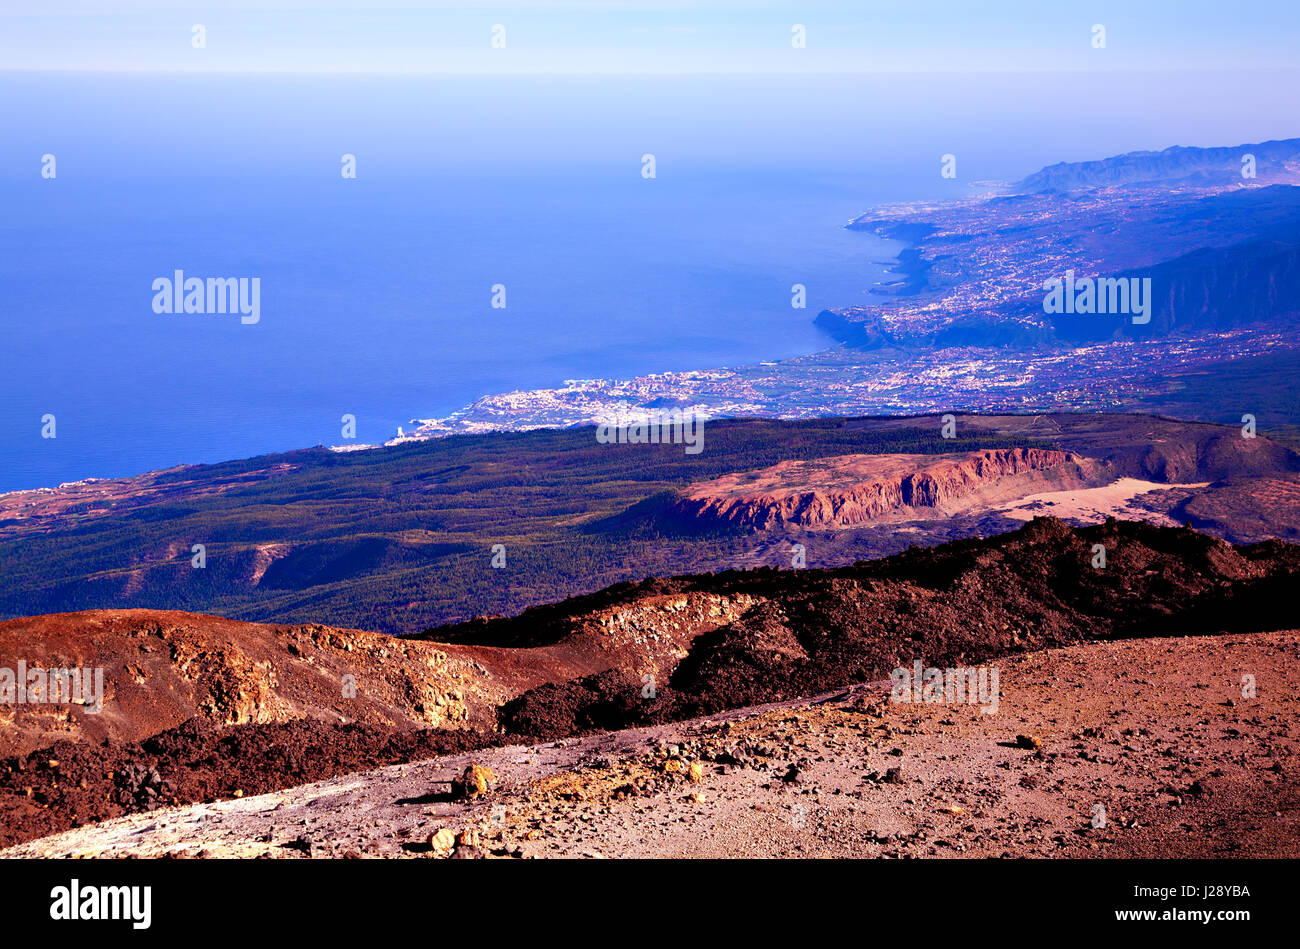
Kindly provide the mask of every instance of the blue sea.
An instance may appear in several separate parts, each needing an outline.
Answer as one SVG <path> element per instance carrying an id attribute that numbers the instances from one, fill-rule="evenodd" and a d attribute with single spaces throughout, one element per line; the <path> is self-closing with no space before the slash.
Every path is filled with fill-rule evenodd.
<path id="1" fill-rule="evenodd" d="M 980 180 L 1017 178 L 1049 163 L 1174 144 L 1227 144 L 1293 135 L 1297 84 L 1279 85 L 1266 106 L 1250 96 L 1260 77 L 1094 74 L 940 76 L 418 77 L 0 73 L 0 283 L 5 353 L 0 378 L 0 492 L 340 441 L 341 415 L 355 414 L 359 442 L 381 442 L 414 418 L 445 415 L 490 392 L 559 385 L 561 380 L 740 365 L 814 352 L 831 344 L 811 322 L 820 309 L 863 303 L 899 246 L 842 226 L 874 204 L 962 197 Z M 152 281 L 178 270 L 189 276 L 260 278 L 260 321 L 245 326 L 237 315 L 155 314 Z M 942 155 L 957 155 L 958 179 L 939 177 Z M 807 286 L 807 308 L 791 308 L 791 286 Z M 356 179 L 340 175 L 343 155 L 355 155 Z M 495 284 L 506 286 L 506 308 L 490 306 Z M 54 415 L 57 438 L 41 438 L 44 415 Z M 644 154 L 655 155 L 656 178 L 642 177 Z M 46 154 L 55 156 L 55 177 L 40 175 Z"/>

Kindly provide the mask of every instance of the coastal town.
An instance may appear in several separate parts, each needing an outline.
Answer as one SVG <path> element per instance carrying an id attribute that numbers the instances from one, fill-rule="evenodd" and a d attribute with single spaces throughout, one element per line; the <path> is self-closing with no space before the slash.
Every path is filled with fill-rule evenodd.
<path id="1" fill-rule="evenodd" d="M 1151 393 L 1173 376 L 1217 363 L 1293 349 L 1293 333 L 1258 329 L 1146 341 L 1122 340 L 1054 351 L 1012 352 L 971 347 L 924 351 L 863 353 L 841 347 L 811 356 L 741 368 L 654 374 L 626 380 L 567 380 L 557 388 L 517 391 L 487 396 L 446 418 L 414 419 L 415 427 L 388 445 L 450 435 L 596 424 L 641 409 L 648 413 L 669 406 L 710 418 L 758 416 L 795 419 L 839 415 L 903 415 L 950 411 L 1027 412 L 1115 410 Z"/>
<path id="2" fill-rule="evenodd" d="M 1098 411 L 1149 406 L 1178 377 L 1218 365 L 1294 349 L 1296 314 L 1288 310 L 1287 294 L 1267 281 L 1252 287 L 1257 254 L 1295 253 L 1289 238 L 1300 214 L 1300 139 L 1251 145 L 1246 166 L 1238 149 L 1170 150 L 1048 168 L 1015 184 L 987 185 L 980 195 L 944 204 L 907 204 L 875 209 L 846 225 L 900 241 L 899 255 L 888 280 L 871 290 L 882 302 L 821 312 L 815 321 L 838 346 L 814 354 L 751 366 L 658 373 L 627 379 L 569 379 L 558 387 L 490 394 L 443 418 L 419 418 L 388 445 L 455 434 L 595 424 L 618 417 L 671 409 L 711 418 L 913 414 L 953 411 L 1009 412 Z M 1145 315 L 1053 312 L 1044 291 L 1078 277 L 1123 277 L 1157 288 Z M 1183 264 L 1199 247 L 1224 247 L 1215 258 Z"/>

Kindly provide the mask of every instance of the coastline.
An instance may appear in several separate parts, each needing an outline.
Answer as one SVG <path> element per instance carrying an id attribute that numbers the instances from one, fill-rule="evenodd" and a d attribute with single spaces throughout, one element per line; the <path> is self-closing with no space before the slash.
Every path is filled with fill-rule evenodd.
<path id="1" fill-rule="evenodd" d="M 1148 407 L 1170 391 L 1170 378 L 1210 366 L 1293 349 L 1298 345 L 1286 319 L 1243 321 L 1181 325 L 1160 335 L 1056 338 L 1042 316 L 1017 309 L 1031 306 L 1043 270 L 1061 262 L 1062 249 L 1022 240 L 1020 245 L 995 244 L 966 279 L 965 260 L 951 251 L 978 237 L 993 240 L 1005 225 L 1002 216 L 1034 212 L 1043 195 L 1017 193 L 1024 183 L 972 182 L 979 190 L 954 200 L 883 204 L 858 214 L 841 227 L 900 244 L 884 276 L 862 291 L 893 301 L 820 310 L 811 323 L 835 344 L 808 354 L 735 366 L 658 372 L 627 377 L 562 379 L 561 385 L 487 393 L 445 416 L 414 417 L 383 442 L 332 444 L 329 451 L 348 452 L 398 446 L 447 436 L 596 425 L 615 417 L 638 417 L 669 408 L 704 419 L 752 417 L 779 419 L 962 412 L 1112 411 L 1124 405 Z M 1162 189 L 1136 191 L 1138 208 L 1164 213 Z M 85 478 L 59 485 L 0 494 L 54 491 L 121 479 Z M 1208 195 L 1222 194 L 1226 186 L 1216 180 L 1197 184 Z M 1077 251 L 1070 261 L 1095 268 L 1106 264 Z M 1296 175 L 1284 170 L 1272 176 L 1281 184 L 1300 183 Z M 922 245 L 938 234 L 939 248 L 927 258 Z M 1111 201 L 1110 193 L 1090 193 L 1093 204 Z M 1172 242 L 1162 261 L 1177 258 L 1180 249 Z M 1115 202 L 1121 215 L 1129 209 L 1125 200 Z M 1087 226 L 1069 217 L 1063 225 Z"/>
<path id="2" fill-rule="evenodd" d="M 458 434 L 473 434 L 596 425 L 615 416 L 650 412 L 662 406 L 647 403 L 671 402 L 672 407 L 705 419 L 754 415 L 773 418 L 809 417 L 801 413 L 781 413 L 755 399 L 717 400 L 718 390 L 742 381 L 750 373 L 799 361 L 831 358 L 846 342 L 834 324 L 835 311 L 823 309 L 811 320 L 835 345 L 805 355 L 733 367 L 716 367 L 645 374 L 624 379 L 564 379 L 559 387 L 515 390 L 487 394 L 447 416 L 410 418 L 413 429 L 378 445 L 331 445 L 329 450 L 341 452 L 399 445 Z M 892 260 L 879 262 L 887 274 L 903 273 L 910 293 L 922 293 L 929 265 L 920 259 L 918 244 L 937 227 L 901 221 L 885 228 L 864 224 L 869 215 L 909 214 L 917 208 L 947 206 L 940 203 L 893 203 L 857 214 L 842 226 L 847 230 L 871 231 L 875 236 L 900 244 Z M 894 281 L 878 280 L 863 292 L 885 294 Z"/>
<path id="3" fill-rule="evenodd" d="M 1002 355 L 995 363 L 980 349 L 953 349 L 919 353 L 885 349 L 866 353 L 839 347 L 808 356 L 738 368 L 657 374 L 626 380 L 572 380 L 563 388 L 518 391 L 487 396 L 446 417 L 418 420 L 417 429 L 378 445 L 307 446 L 217 463 L 252 462 L 315 449 L 339 452 L 369 451 L 450 437 L 591 426 L 628 406 L 667 402 L 708 419 L 755 417 L 782 420 L 839 417 L 930 415 L 941 412 L 976 414 L 1130 411 L 1167 414 L 1198 421 L 1233 421 L 1231 409 L 1215 412 L 1171 408 L 1173 394 L 1215 365 L 1240 375 L 1235 366 L 1300 353 L 1300 338 L 1281 327 L 1143 342 L 1125 341 L 1082 349 Z M 12 515 L 22 507 L 43 501 L 154 492 L 178 487 L 184 472 L 213 465 L 197 462 L 120 477 L 90 477 L 48 486 L 0 492 Z M 1293 406 L 1280 425 L 1300 424 L 1300 406 Z M 1081 379 L 1104 368 L 1109 375 L 1086 382 Z M 1163 372 L 1159 366 L 1176 360 L 1178 372 Z M 1071 378 L 1073 388 L 1063 394 L 1060 379 Z"/>
<path id="4" fill-rule="evenodd" d="M 706 418 L 761 417 L 779 419 L 843 416 L 925 414 L 942 411 L 985 413 L 1108 410 L 1159 389 L 1169 381 L 1158 366 L 1175 362 L 1185 372 L 1298 346 L 1284 327 L 1260 327 L 1245 331 L 1144 341 L 1122 340 L 1099 346 L 999 353 L 994 358 L 982 347 L 953 347 L 922 352 L 885 347 L 869 352 L 839 346 L 809 356 L 746 367 L 649 375 L 627 380 L 569 380 L 564 387 L 513 392 L 484 397 L 448 417 L 413 420 L 417 427 L 386 446 L 455 435 L 594 425 L 626 406 L 632 413 L 663 401 Z M 1066 398 L 1059 383 L 1068 377 L 1073 387 Z"/>

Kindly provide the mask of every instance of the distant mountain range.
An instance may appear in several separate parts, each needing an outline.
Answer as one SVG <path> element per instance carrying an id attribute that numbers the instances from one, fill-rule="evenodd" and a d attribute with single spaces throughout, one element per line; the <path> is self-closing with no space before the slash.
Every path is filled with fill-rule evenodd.
<path id="1" fill-rule="evenodd" d="M 1159 152 L 1136 152 L 1096 161 L 1055 164 L 985 198 L 939 206 L 886 208 L 864 215 L 849 225 L 908 243 L 894 268 L 899 280 L 875 291 L 889 302 L 824 311 L 817 324 L 847 346 L 863 349 L 975 347 L 1025 349 L 1230 331 L 1244 326 L 1300 324 L 1300 138 L 1222 148 L 1173 147 Z M 1104 310 L 1047 306 L 1047 290 L 1053 282 L 1101 279 L 1136 281 L 1151 289 L 1142 311 L 1130 305 Z"/>
<path id="2" fill-rule="evenodd" d="M 1286 166 L 1300 161 L 1300 137 L 1227 147 L 1174 146 L 1158 151 L 1135 151 L 1099 160 L 1056 163 L 1022 179 L 1012 186 L 1014 191 L 1024 193 L 1059 192 L 1157 182 L 1168 184 L 1187 182 L 1200 186 L 1237 184 L 1243 180 L 1243 159 L 1253 155 L 1256 174 L 1268 181 Z"/>

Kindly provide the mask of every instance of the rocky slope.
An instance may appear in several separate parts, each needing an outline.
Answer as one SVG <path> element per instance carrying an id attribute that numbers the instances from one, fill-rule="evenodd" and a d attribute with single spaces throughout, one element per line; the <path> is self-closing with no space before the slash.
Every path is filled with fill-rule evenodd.
<path id="1" fill-rule="evenodd" d="M 753 606 L 739 619 L 702 638 L 648 701 L 636 681 L 617 672 L 540 686 L 505 704 L 500 721 L 510 733 L 553 739 L 578 731 L 654 723 L 812 694 L 851 683 L 877 680 L 918 659 L 941 666 L 980 663 L 995 657 L 1073 643 L 1125 637 L 1295 628 L 1300 622 L 1287 590 L 1300 572 L 1300 548 L 1274 542 L 1239 548 L 1184 528 L 1158 528 L 1139 522 L 1114 521 L 1075 530 L 1051 518 L 1037 518 L 1020 531 L 982 540 L 961 541 L 837 569 L 732 572 L 645 582 L 621 596 L 698 592 L 752 597 Z"/>
<path id="2" fill-rule="evenodd" d="M 4 662 L 98 663 L 114 671 L 105 713 L 117 703 L 118 735 L 94 731 L 82 709 L 62 707 L 34 734 L 30 708 L 19 709 L 25 745 L 48 742 L 43 748 L 0 761 L 0 839 L 13 843 L 83 823 L 159 806 L 273 791 L 367 768 L 494 745 L 650 726 L 877 681 L 918 659 L 940 667 L 977 664 L 1042 649 L 1132 637 L 1277 630 L 1300 627 L 1291 593 L 1300 575 L 1300 549 L 1276 542 L 1238 548 L 1194 531 L 1117 521 L 1082 529 L 1040 518 L 1019 531 L 830 570 L 735 571 L 624 584 L 520 614 L 429 630 L 419 638 L 395 639 L 341 630 L 260 627 L 205 618 L 86 614 L 32 618 L 0 628 Z M 348 672 L 356 675 L 356 697 L 340 696 L 339 681 Z M 142 739 L 129 738 L 189 714 L 189 720 Z M 451 695 L 446 706 L 427 696 Z"/>
<path id="3" fill-rule="evenodd" d="M 969 705 L 890 703 L 883 687 L 864 686 L 824 697 L 546 744 L 483 749 L 343 776 L 289 790 L 129 815 L 13 847 L 0 857 L 320 857 L 441 858 L 451 853 L 503 857 L 815 857 L 866 858 L 945 857 L 1198 858 L 1300 856 L 1300 718 L 1300 632 L 1126 640 L 1053 649 L 1000 660 L 1000 706 L 994 715 Z M 464 801 L 442 791 L 471 764 L 494 772 L 487 793 Z M 1244 672 L 1258 682 L 1253 698 L 1241 695 Z"/>
<path id="4" fill-rule="evenodd" d="M 380 634 L 322 626 L 271 626 L 170 611 L 125 610 L 39 616 L 0 623 L 0 667 L 14 669 L 21 660 L 30 668 L 102 669 L 103 707 L 98 713 L 83 705 L 62 703 L 0 704 L 0 755 L 25 754 L 59 739 L 131 742 L 152 736 L 198 717 L 215 727 L 276 724 L 300 719 L 417 728 L 459 728 L 489 722 L 492 708 L 510 694 L 475 658 L 426 643 L 402 640 Z"/>
<path id="5" fill-rule="evenodd" d="M 634 602 L 568 612 L 548 642 L 535 625 L 528 649 L 500 648 L 489 633 L 476 644 L 441 643 L 323 626 L 272 626 L 176 612 L 139 610 L 99 611 L 31 617 L 0 623 L 0 667 L 103 669 L 102 712 L 81 704 L 0 702 L 0 757 L 26 753 L 60 739 L 135 742 L 197 719 L 212 727 L 280 724 L 305 719 L 379 727 L 496 730 L 496 707 L 531 687 L 610 671 L 664 676 L 688 653 L 695 638 L 741 617 L 753 599 L 700 592 L 643 597 Z"/>
<path id="6" fill-rule="evenodd" d="M 849 455 L 810 461 L 783 462 L 759 471 L 733 474 L 689 487 L 669 511 L 686 521 L 764 529 L 792 525 L 813 528 L 843 527 L 883 520 L 912 519 L 951 513 L 974 504 L 1086 484 L 1102 468 L 1098 463 L 1066 451 L 1030 448 L 1017 448 L 934 455 Z"/>
<path id="7" fill-rule="evenodd" d="M 1254 542 L 1273 537 L 1294 543 L 1300 540 L 1300 476 L 1292 474 L 1252 479 L 1235 479 L 1214 485 L 1202 492 L 1191 493 L 1173 512 L 1178 519 L 1201 530 L 1209 530 L 1238 542 Z"/>

